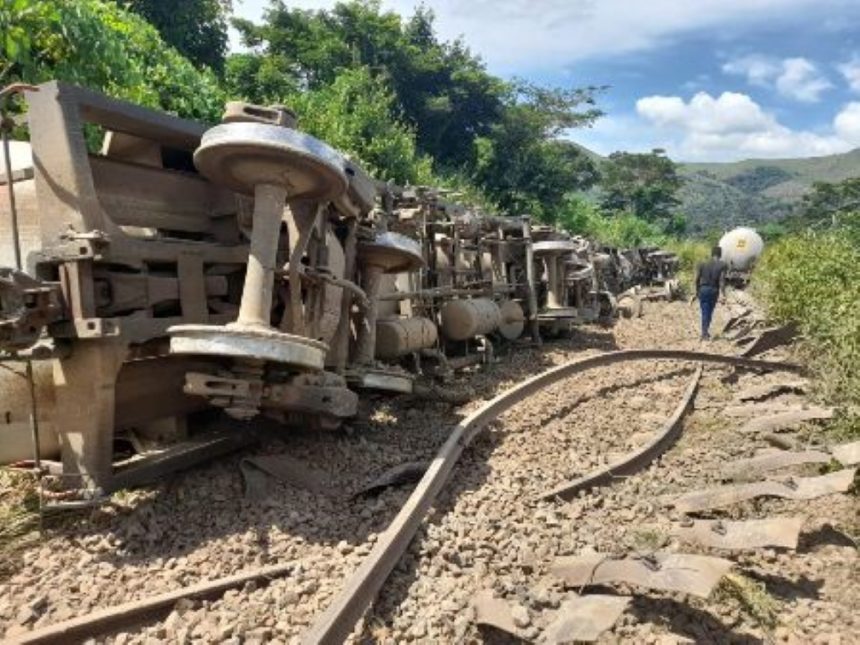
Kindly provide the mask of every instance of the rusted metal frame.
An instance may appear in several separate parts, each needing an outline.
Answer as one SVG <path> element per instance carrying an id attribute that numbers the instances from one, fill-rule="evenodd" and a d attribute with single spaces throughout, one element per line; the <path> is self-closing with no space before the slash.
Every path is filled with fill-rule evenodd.
<path id="1" fill-rule="evenodd" d="M 229 245 L 210 244 L 203 250 L 198 242 L 140 240 L 128 237 L 103 209 L 96 188 L 83 133 L 83 122 L 95 123 L 110 129 L 158 141 L 165 145 L 192 151 L 198 144 L 204 130 L 203 126 L 53 81 L 39 87 L 40 92 L 27 92 L 35 166 L 35 186 L 40 208 L 53 214 L 51 218 L 42 220 L 42 250 L 31 255 L 31 263 L 70 263 L 96 260 L 118 263 L 142 269 L 147 262 L 175 262 L 182 253 L 202 253 L 205 263 L 246 265 L 249 247 L 243 244 Z M 167 327 L 178 322 L 162 319 L 135 320 L 134 343 L 163 335 Z M 93 320 L 97 327 L 111 327 L 109 336 L 117 334 L 116 325 Z M 88 331 L 75 324 L 70 334 Z M 69 227 L 76 233 L 72 239 L 68 239 Z M 89 337 L 106 335 L 99 332 Z M 35 272 L 35 265 L 27 268 Z"/>
<path id="2" fill-rule="evenodd" d="M 69 643 L 82 642 L 93 637 L 133 627 L 146 622 L 162 618 L 172 610 L 177 601 L 186 598 L 205 599 L 219 596 L 228 590 L 241 587 L 249 582 L 263 583 L 291 574 L 294 564 L 279 564 L 200 583 L 184 588 L 112 607 L 45 627 L 5 640 L 8 645 L 46 645 L 50 644 L 65 645 Z"/>
<path id="3" fill-rule="evenodd" d="M 632 360 L 678 360 L 710 362 L 766 370 L 803 371 L 802 367 L 794 364 L 755 360 L 741 357 L 682 350 L 644 349 L 617 351 L 584 358 L 549 370 L 533 377 L 494 398 L 459 423 L 452 431 L 416 488 L 364 561 L 346 582 L 341 592 L 301 639 L 303 643 L 337 644 L 344 640 L 364 613 L 407 548 L 427 512 L 449 477 L 461 453 L 486 424 L 525 398 L 556 382 L 587 370 Z"/>
<path id="4" fill-rule="evenodd" d="M 610 483 L 615 479 L 633 474 L 648 464 L 674 444 L 680 435 L 683 427 L 682 420 L 690 409 L 696 393 L 703 369 L 700 364 L 672 415 L 666 422 L 658 435 L 640 449 L 626 455 L 616 462 L 594 470 L 583 476 L 560 485 L 541 495 L 540 499 L 548 500 L 558 498 L 569 500 L 579 491 Z"/>

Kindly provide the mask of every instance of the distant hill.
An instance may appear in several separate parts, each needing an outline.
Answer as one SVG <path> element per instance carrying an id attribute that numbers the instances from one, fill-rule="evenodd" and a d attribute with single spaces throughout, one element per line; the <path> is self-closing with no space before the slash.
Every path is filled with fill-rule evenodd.
<path id="1" fill-rule="evenodd" d="M 826 156 L 797 159 L 757 159 L 726 163 L 681 163 L 681 173 L 687 180 L 681 192 L 682 207 L 689 218 L 693 230 L 699 231 L 742 224 L 757 224 L 780 219 L 791 213 L 804 194 L 818 181 L 833 182 L 860 176 L 860 148 L 846 153 Z"/>
<path id="2" fill-rule="evenodd" d="M 860 148 L 847 153 L 798 159 L 755 159 L 723 163 L 680 163 L 680 173 L 687 180 L 680 192 L 681 209 L 689 219 L 690 231 L 694 233 L 730 228 L 737 225 L 757 225 L 781 219 L 792 213 L 802 197 L 816 181 L 836 182 L 853 177 L 860 177 Z M 583 148 L 590 158 L 605 161 L 604 157 Z"/>

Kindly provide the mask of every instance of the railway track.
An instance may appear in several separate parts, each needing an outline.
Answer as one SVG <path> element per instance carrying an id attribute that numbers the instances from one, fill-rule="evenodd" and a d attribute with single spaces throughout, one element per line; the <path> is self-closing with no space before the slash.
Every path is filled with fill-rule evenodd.
<path id="1" fill-rule="evenodd" d="M 409 544 L 431 505 L 449 477 L 460 454 L 485 426 L 501 414 L 555 383 L 588 371 L 624 362 L 649 360 L 688 361 L 705 361 L 764 370 L 776 369 L 798 371 L 796 366 L 682 350 L 630 350 L 587 357 L 546 371 L 507 391 L 481 406 L 455 427 L 423 478 L 398 514 L 339 594 L 304 637 L 304 642 L 340 642 L 350 633 L 377 593 Z M 699 376 L 700 368 L 684 392 L 680 403 L 655 440 L 638 456 L 634 454 L 626 463 L 628 468 L 645 462 L 670 443 L 676 434 L 684 410 L 688 409 Z M 98 625 L 110 625 L 111 632 L 138 623 L 142 616 L 151 617 L 154 609 L 145 601 L 102 613 L 89 627 L 95 632 Z M 68 642 L 68 627 L 61 624 L 22 636 L 19 642 Z M 88 628 L 87 617 L 75 619 L 75 633 L 84 634 Z M 244 577 L 245 581 L 255 577 L 254 571 Z M 264 573 L 256 577 L 263 581 L 269 574 Z M 281 573 L 289 575 L 285 568 Z M 197 595 L 206 595 L 198 590 Z"/>

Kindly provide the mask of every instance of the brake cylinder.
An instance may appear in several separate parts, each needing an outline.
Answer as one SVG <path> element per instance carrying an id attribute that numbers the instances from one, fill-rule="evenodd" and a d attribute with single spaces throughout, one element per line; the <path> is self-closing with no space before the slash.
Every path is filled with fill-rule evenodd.
<path id="1" fill-rule="evenodd" d="M 412 318 L 391 318 L 377 321 L 376 328 L 376 357 L 380 359 L 394 359 L 421 349 L 433 347 L 437 339 L 437 329 L 435 324 L 428 318 L 414 317 Z"/>
<path id="2" fill-rule="evenodd" d="M 443 335 L 450 340 L 457 341 L 466 340 L 475 336 L 489 334 L 498 328 L 502 320 L 500 308 L 494 301 L 486 298 L 476 298 L 451 301 L 444 306 L 441 311 L 441 326 Z"/>

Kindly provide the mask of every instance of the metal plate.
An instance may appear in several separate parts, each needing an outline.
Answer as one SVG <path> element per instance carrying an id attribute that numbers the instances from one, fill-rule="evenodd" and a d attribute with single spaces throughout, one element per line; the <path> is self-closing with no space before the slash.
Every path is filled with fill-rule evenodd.
<path id="1" fill-rule="evenodd" d="M 511 615 L 511 608 L 507 602 L 502 599 L 494 598 L 492 590 L 483 590 L 475 596 L 472 602 L 472 606 L 475 614 L 475 623 L 479 625 L 486 625 L 513 635 L 517 635 L 518 629 Z"/>
<path id="2" fill-rule="evenodd" d="M 631 597 L 600 595 L 588 595 L 576 597 L 563 603 L 557 612 L 556 617 L 544 632 L 542 641 L 554 645 L 577 642 L 595 642 L 602 633 L 612 627 L 630 603 Z"/>
<path id="3" fill-rule="evenodd" d="M 830 494 L 848 491 L 853 482 L 856 469 L 851 468 L 816 477 L 787 479 L 786 481 L 771 481 L 725 486 L 708 490 L 692 492 L 676 498 L 669 503 L 681 512 L 688 513 L 730 506 L 743 501 L 760 497 L 777 497 L 798 500 L 808 500 Z"/>
<path id="4" fill-rule="evenodd" d="M 794 393 L 801 394 L 805 392 L 808 386 L 806 381 L 795 380 L 797 381 L 785 381 L 761 385 L 754 385 L 743 390 L 736 395 L 736 400 L 745 402 L 761 400 L 781 394 L 786 393 Z"/>
<path id="5" fill-rule="evenodd" d="M 800 464 L 821 463 L 828 463 L 831 458 L 829 454 L 819 451 L 810 450 L 801 452 L 783 451 L 777 451 L 746 459 L 739 460 L 726 465 L 722 471 L 722 479 L 738 481 L 749 481 L 763 473 Z"/>
<path id="6" fill-rule="evenodd" d="M 801 528 L 804 520 L 799 518 L 773 518 L 741 521 L 695 520 L 688 525 L 682 522 L 673 524 L 671 533 L 685 542 L 698 544 L 714 548 L 739 550 L 766 547 L 776 547 L 796 549 Z"/>
<path id="7" fill-rule="evenodd" d="M 654 589 L 684 593 L 707 598 L 723 576 L 733 566 L 731 561 L 716 557 L 688 554 L 666 553 L 656 553 L 648 558 L 633 556 L 618 558 L 598 553 L 579 556 L 557 558 L 551 568 L 551 573 L 572 587 L 584 587 L 617 583 L 624 583 Z"/>
<path id="8" fill-rule="evenodd" d="M 348 383 L 352 386 L 364 389 L 370 389 L 409 394 L 413 392 L 414 382 L 412 377 L 406 374 L 402 373 L 387 372 L 379 370 L 367 370 L 360 372 L 352 372 L 347 374 Z"/>
<path id="9" fill-rule="evenodd" d="M 827 420 L 832 418 L 834 413 L 832 409 L 814 407 L 806 409 L 783 412 L 763 417 L 753 419 L 745 424 L 740 428 L 740 432 L 746 433 L 779 430 L 793 428 L 807 421 Z"/>
<path id="10" fill-rule="evenodd" d="M 860 464 L 860 441 L 846 444 L 833 447 L 831 450 L 833 457 L 843 465 L 846 466 L 851 466 Z"/>
<path id="11" fill-rule="evenodd" d="M 268 490 L 268 477 L 273 478 L 283 483 L 318 494 L 331 494 L 335 489 L 331 476 L 326 472 L 309 467 L 305 461 L 290 456 L 286 454 L 274 454 L 241 459 L 240 466 L 245 488 L 245 496 L 249 498 L 260 498 L 265 496 Z"/>
<path id="12" fill-rule="evenodd" d="M 329 347 L 325 343 L 304 337 L 279 332 L 271 329 L 230 326 L 182 325 L 169 328 L 170 342 L 170 353 L 175 354 L 185 354 L 208 355 L 265 360 L 317 370 L 323 369 L 325 355 Z"/>

